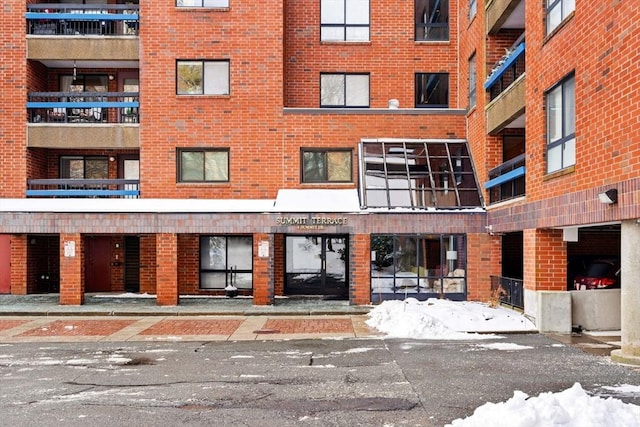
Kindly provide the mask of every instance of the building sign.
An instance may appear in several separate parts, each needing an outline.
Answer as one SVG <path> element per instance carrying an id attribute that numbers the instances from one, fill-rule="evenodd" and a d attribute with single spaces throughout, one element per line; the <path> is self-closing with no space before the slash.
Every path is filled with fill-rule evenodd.
<path id="1" fill-rule="evenodd" d="M 75 257 L 75 241 L 65 241 L 64 244 L 64 256 L 67 257 Z"/>
<path id="2" fill-rule="evenodd" d="M 299 229 L 304 230 L 322 230 L 326 226 L 346 226 L 349 218 L 343 217 L 334 217 L 314 216 L 310 217 L 304 216 L 283 216 L 276 218 L 276 225 L 281 226 L 295 226 Z"/>

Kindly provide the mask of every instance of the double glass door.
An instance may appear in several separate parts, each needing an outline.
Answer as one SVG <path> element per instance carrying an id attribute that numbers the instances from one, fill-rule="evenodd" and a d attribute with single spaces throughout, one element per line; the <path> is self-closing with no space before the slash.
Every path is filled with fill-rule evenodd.
<path id="1" fill-rule="evenodd" d="M 285 295 L 314 296 L 321 296 L 327 299 L 348 299 L 348 235 L 291 235 L 286 237 L 285 247 L 286 253 Z"/>

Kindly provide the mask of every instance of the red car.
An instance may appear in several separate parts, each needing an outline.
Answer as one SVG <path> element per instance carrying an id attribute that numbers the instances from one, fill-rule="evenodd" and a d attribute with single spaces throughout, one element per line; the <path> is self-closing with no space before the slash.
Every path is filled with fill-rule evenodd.
<path id="1" fill-rule="evenodd" d="M 589 262 L 583 272 L 577 275 L 574 279 L 574 289 L 578 290 L 595 289 L 611 289 L 620 287 L 620 264 L 618 260 L 602 259 Z"/>

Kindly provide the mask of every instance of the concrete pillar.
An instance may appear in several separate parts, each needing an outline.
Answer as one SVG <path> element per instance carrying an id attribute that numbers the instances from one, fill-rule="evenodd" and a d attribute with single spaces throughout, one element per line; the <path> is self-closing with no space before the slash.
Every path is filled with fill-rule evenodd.
<path id="1" fill-rule="evenodd" d="M 179 301 L 178 280 L 178 270 L 177 266 L 178 262 L 178 241 L 177 234 L 173 233 L 158 233 L 156 236 L 156 273 L 157 305 L 166 306 L 173 306 L 178 305 Z"/>
<path id="2" fill-rule="evenodd" d="M 612 360 L 621 363 L 640 365 L 640 262 L 639 258 L 640 252 L 640 224 L 633 220 L 622 222 L 621 227 L 621 333 L 622 345 L 620 350 L 614 350 L 611 354 Z"/>
<path id="3" fill-rule="evenodd" d="M 77 233 L 71 233 L 67 234 L 60 234 L 60 305 L 83 305 L 85 295 L 84 273 L 84 243 L 81 234 Z"/>
<path id="4" fill-rule="evenodd" d="M 274 304 L 274 282 L 273 267 L 275 254 L 274 247 L 274 240 L 272 235 L 260 233 L 255 233 L 253 237 L 254 252 L 253 259 L 253 305 L 270 305 Z M 284 257 L 284 252 L 277 253 L 277 257 Z"/>

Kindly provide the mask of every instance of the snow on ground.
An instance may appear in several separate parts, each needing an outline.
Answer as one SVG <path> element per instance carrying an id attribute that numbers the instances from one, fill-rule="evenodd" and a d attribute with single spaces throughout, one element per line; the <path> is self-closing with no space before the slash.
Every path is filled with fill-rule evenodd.
<path id="1" fill-rule="evenodd" d="M 577 382 L 572 388 L 556 393 L 543 393 L 536 397 L 531 397 L 520 391 L 515 391 L 512 399 L 499 403 L 486 403 L 475 410 L 474 414 L 464 419 L 455 420 L 447 426 L 454 427 L 634 427 L 640 426 L 640 406 L 625 403 L 611 396 L 620 395 L 640 394 L 640 386 L 629 385 L 601 387 L 606 398 L 588 395 Z M 441 299 L 430 299 L 424 302 L 411 298 L 402 301 L 385 301 L 373 309 L 368 315 L 367 324 L 391 337 L 421 339 L 461 340 L 495 338 L 505 338 L 488 333 L 536 331 L 535 325 L 520 313 L 501 307 L 492 308 L 487 304 L 476 302 L 457 302 Z M 512 351 L 532 348 L 512 343 L 493 343 L 489 344 L 475 344 L 474 348 Z"/>

